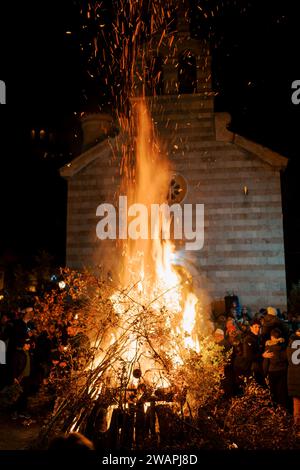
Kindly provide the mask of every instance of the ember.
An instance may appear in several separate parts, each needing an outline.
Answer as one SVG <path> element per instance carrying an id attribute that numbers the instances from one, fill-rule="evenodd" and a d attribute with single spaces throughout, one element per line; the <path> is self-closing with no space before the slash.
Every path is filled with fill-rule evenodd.
<path id="1" fill-rule="evenodd" d="M 154 222 L 154 237 L 122 240 L 118 284 L 113 283 L 104 289 L 100 280 L 92 281 L 96 287 L 91 303 L 96 311 L 93 316 L 94 331 L 89 332 L 93 345 L 93 354 L 84 369 L 75 373 L 66 396 L 58 397 L 53 417 L 48 427 L 46 435 L 59 424 L 62 431 L 79 430 L 87 435 L 96 430 L 109 438 L 109 447 L 122 446 L 129 448 L 137 447 L 147 439 L 156 442 L 182 433 L 186 418 L 192 419 L 208 398 L 217 394 L 222 376 L 224 359 L 221 350 L 209 335 L 210 326 L 206 312 L 206 305 L 198 298 L 191 274 L 184 267 L 175 265 L 176 247 L 170 240 L 163 239 L 162 232 L 172 219 L 166 220 L 163 212 L 158 212 Z M 122 153 L 122 181 L 118 196 L 127 196 L 129 204 L 142 204 L 149 209 L 151 204 L 163 204 L 168 202 L 173 169 L 156 136 L 154 126 L 148 109 L 145 88 L 146 63 L 142 39 L 146 36 L 159 48 L 167 40 L 170 47 L 175 47 L 174 37 L 170 38 L 167 27 L 171 14 L 167 7 L 163 8 L 161 2 L 155 0 L 150 3 L 151 22 L 143 22 L 143 1 L 130 2 L 130 7 L 121 10 L 114 29 L 115 38 L 121 52 L 116 60 L 121 72 L 125 72 L 125 79 L 121 94 L 115 95 L 119 120 Z M 136 85 L 136 76 L 142 81 L 142 87 Z M 122 145 L 124 134 L 128 144 Z"/>

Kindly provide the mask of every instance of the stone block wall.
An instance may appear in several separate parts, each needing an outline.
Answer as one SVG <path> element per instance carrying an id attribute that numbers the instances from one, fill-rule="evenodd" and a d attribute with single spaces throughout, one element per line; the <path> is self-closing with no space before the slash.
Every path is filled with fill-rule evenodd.
<path id="1" fill-rule="evenodd" d="M 232 143 L 216 141 L 214 125 L 213 99 L 208 95 L 184 95 L 175 100 L 170 97 L 158 97 L 152 106 L 154 120 L 161 138 L 169 152 L 175 170 L 184 176 L 188 184 L 188 192 L 184 202 L 196 204 L 201 203 L 205 206 L 204 246 L 202 250 L 188 255 L 206 277 L 206 287 L 213 300 L 223 299 L 226 292 L 234 292 L 239 296 L 242 303 L 251 307 L 253 311 L 269 304 L 273 304 L 282 309 L 286 309 L 286 287 L 280 175 L 279 171 L 253 154 Z M 248 194 L 246 196 L 243 187 L 247 187 Z M 165 108 L 162 119 L 161 108 Z"/>

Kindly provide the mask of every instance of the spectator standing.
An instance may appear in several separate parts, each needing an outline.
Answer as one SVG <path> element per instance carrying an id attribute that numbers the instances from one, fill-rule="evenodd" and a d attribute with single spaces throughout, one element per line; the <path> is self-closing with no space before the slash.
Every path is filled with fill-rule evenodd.
<path id="1" fill-rule="evenodd" d="M 277 328 L 279 328 L 284 338 L 287 339 L 289 336 L 289 332 L 287 327 L 285 323 L 277 317 L 277 312 L 275 308 L 270 306 L 268 307 L 267 308 L 267 313 L 264 317 L 262 327 L 262 337 L 263 343 L 270 339 L 270 334 L 272 329 Z"/>
<path id="2" fill-rule="evenodd" d="M 21 314 L 21 318 L 14 320 L 11 330 L 8 347 L 7 353 L 8 359 L 8 364 L 10 363 L 10 359 L 14 354 L 17 347 L 25 341 L 28 335 L 28 322 L 30 322 L 32 318 L 33 312 L 33 308 L 26 308 L 26 310 Z"/>
<path id="3" fill-rule="evenodd" d="M 226 329 L 226 316 L 222 314 L 218 316 L 215 323 L 216 328 L 222 329 L 224 333 Z"/>
<path id="4" fill-rule="evenodd" d="M 255 379 L 260 385 L 265 385 L 262 363 L 262 352 L 261 345 L 260 330 L 261 326 L 259 320 L 253 319 L 251 322 L 250 329 L 245 335 L 242 341 L 242 350 L 241 354 L 236 356 L 234 363 L 234 367 L 236 376 L 240 376 L 249 377 L 252 375 Z"/>
<path id="5" fill-rule="evenodd" d="M 19 417 L 29 419 L 30 417 L 27 411 L 27 403 L 31 388 L 30 380 L 31 376 L 31 367 L 30 344 L 30 340 L 29 338 L 24 341 L 22 345 L 17 346 L 12 359 L 12 378 L 14 383 L 18 383 L 22 388 L 22 392 L 15 405 L 14 406 L 14 412 L 11 419 L 16 419 Z"/>
<path id="6" fill-rule="evenodd" d="M 274 402 L 287 408 L 287 400 L 288 396 L 287 389 L 287 365 L 286 345 L 285 340 L 282 336 L 281 330 L 279 328 L 271 329 L 271 339 L 266 341 L 265 346 L 265 351 L 263 354 L 264 359 L 263 363 L 265 376 L 268 377 L 271 395 Z"/>
<path id="7" fill-rule="evenodd" d="M 249 315 L 247 307 L 243 306 L 240 319 L 238 321 L 239 326 L 242 331 L 245 332 L 249 329 L 250 325 L 251 319 L 250 315 Z"/>

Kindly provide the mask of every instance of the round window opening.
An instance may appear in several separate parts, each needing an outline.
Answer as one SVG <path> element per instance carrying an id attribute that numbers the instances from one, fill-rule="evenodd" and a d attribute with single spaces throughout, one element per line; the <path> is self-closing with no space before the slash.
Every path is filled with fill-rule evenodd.
<path id="1" fill-rule="evenodd" d="M 186 180 L 182 175 L 178 174 L 174 174 L 171 179 L 169 188 L 168 201 L 168 202 L 172 204 L 175 203 L 180 203 L 183 201 L 187 194 L 187 182 Z"/>

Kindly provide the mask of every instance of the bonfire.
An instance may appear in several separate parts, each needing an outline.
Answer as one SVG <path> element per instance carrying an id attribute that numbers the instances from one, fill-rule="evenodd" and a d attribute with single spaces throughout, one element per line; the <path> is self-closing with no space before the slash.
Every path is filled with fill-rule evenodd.
<path id="1" fill-rule="evenodd" d="M 207 316 L 207 306 L 201 305 L 194 287 L 192 277 L 187 270 L 174 264 L 175 244 L 162 238 L 161 230 L 165 223 L 163 210 L 156 220 L 155 237 L 126 241 L 121 249 L 123 253 L 118 284 L 89 275 L 87 283 L 81 280 L 80 289 L 74 289 L 74 279 L 66 279 L 66 284 L 73 286 L 72 292 L 83 299 L 85 306 L 77 315 L 84 318 L 85 330 L 91 341 L 90 353 L 83 368 L 73 372 L 69 385 L 57 399 L 53 415 L 44 436 L 59 428 L 62 431 L 80 431 L 90 434 L 92 421 L 94 431 L 118 445 L 127 437 L 127 447 L 137 446 L 139 442 L 147 437 L 151 442 L 161 439 L 162 431 L 171 416 L 177 421 L 176 432 L 182 431 L 182 425 L 191 427 L 200 407 L 205 405 L 206 400 L 219 397 L 224 361 L 221 348 L 216 345 L 210 335 L 211 324 Z M 147 206 L 153 203 L 162 204 L 166 202 L 172 171 L 170 163 L 160 150 L 145 101 L 142 97 L 134 102 L 134 120 L 136 124 L 134 181 L 126 182 L 127 196 L 131 202 L 138 202 Z"/>
<path id="2" fill-rule="evenodd" d="M 178 262 L 178 247 L 174 240 L 163 238 L 163 227 L 171 230 L 174 219 L 165 219 L 164 211 L 159 211 L 152 227 L 151 235 L 131 240 L 122 239 L 118 245 L 120 261 L 117 274 L 112 276 L 108 267 L 103 265 L 100 273 L 78 273 L 65 269 L 61 272 L 66 288 L 57 295 L 51 294 L 40 300 L 36 308 L 40 313 L 40 330 L 54 320 L 60 322 L 65 315 L 66 303 L 76 304 L 76 314 L 71 317 L 90 340 L 90 346 L 65 378 L 53 379 L 56 396 L 55 405 L 47 424 L 43 427 L 40 437 L 44 445 L 57 433 L 79 431 L 94 441 L 97 448 L 119 449 L 162 448 L 173 446 L 186 449 L 192 444 L 200 448 L 242 448 L 246 433 L 261 432 L 252 421 L 246 429 L 244 423 L 249 421 L 247 403 L 251 401 L 251 411 L 256 420 L 264 412 L 270 426 L 274 419 L 269 394 L 248 386 L 244 398 L 235 398 L 232 402 L 220 399 L 222 395 L 222 382 L 226 357 L 223 350 L 213 339 L 208 298 L 202 292 L 197 273 L 192 275 L 187 266 Z M 155 70 L 155 61 L 147 62 L 147 50 L 158 55 L 160 47 L 177 48 L 174 28 L 169 28 L 174 18 L 174 1 L 152 0 L 148 2 L 120 0 L 116 19 L 108 34 L 106 28 L 100 28 L 94 41 L 96 58 L 98 53 L 98 43 L 102 41 L 102 65 L 107 68 L 107 84 L 111 86 L 119 130 L 119 148 L 122 153 L 120 172 L 122 179 L 118 196 L 126 196 L 130 204 L 141 204 L 147 208 L 152 204 L 169 204 L 170 188 L 174 182 L 172 165 L 163 149 L 165 144 L 157 138 L 145 91 L 147 86 L 154 95 L 159 75 Z M 292 443 L 277 439 L 276 428 L 280 424 L 286 436 L 290 425 L 284 413 L 278 413 L 272 442 L 278 441 L 278 448 L 289 448 Z M 94 5 L 89 4 L 88 17 L 92 17 Z"/>
<path id="3" fill-rule="evenodd" d="M 77 314 L 83 321 L 84 328 L 91 341 L 91 347 L 83 366 L 73 371 L 66 384 L 58 390 L 54 411 L 42 435 L 44 439 L 56 432 L 79 431 L 112 447 L 135 448 L 146 442 L 157 443 L 164 439 L 186 435 L 191 429 L 196 430 L 199 409 L 219 396 L 225 358 L 220 347 L 211 338 L 212 325 L 210 321 L 208 304 L 198 292 L 193 278 L 186 267 L 176 264 L 176 245 L 172 240 L 163 238 L 163 227 L 171 229 L 174 220 L 165 218 L 164 211 L 159 211 L 152 227 L 152 235 L 134 240 L 124 240 L 119 244 L 120 262 L 117 280 L 89 274 L 81 275 L 80 288 L 74 289 L 75 278 L 64 280 L 74 295 L 84 300 L 82 309 Z M 117 70 L 124 77 L 122 89 L 113 90 L 120 131 L 121 167 L 122 180 L 118 196 L 127 196 L 129 204 L 139 203 L 150 209 L 151 204 L 168 205 L 173 168 L 156 135 L 145 95 L 145 78 L 153 76 L 149 87 L 153 90 L 158 76 L 146 66 L 145 37 L 149 47 L 159 48 L 163 41 L 175 48 L 174 34 L 167 33 L 167 26 L 172 20 L 172 2 L 153 1 L 149 3 L 146 23 L 144 1 L 124 2 L 111 33 L 118 52 L 112 47 L 109 70 Z M 141 87 L 136 85 L 137 80 L 143 82 Z"/>

